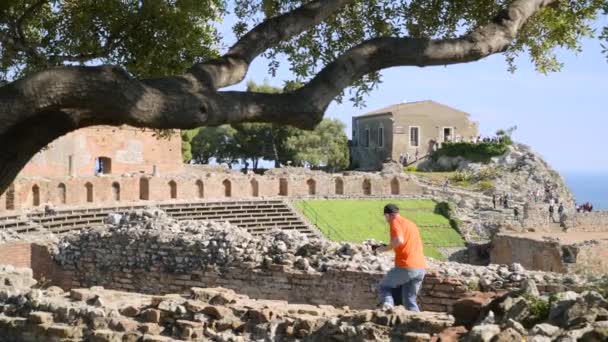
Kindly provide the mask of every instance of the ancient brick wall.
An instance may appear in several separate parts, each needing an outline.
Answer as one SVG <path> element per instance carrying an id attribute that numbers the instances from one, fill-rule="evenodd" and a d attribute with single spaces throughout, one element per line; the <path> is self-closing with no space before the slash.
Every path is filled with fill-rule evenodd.
<path id="1" fill-rule="evenodd" d="M 10 265 L 16 267 L 24 267 L 31 268 L 34 278 L 40 282 L 53 284 L 68 289 L 71 285 L 71 273 L 64 271 L 53 259 L 47 246 L 34 243 L 22 242 L 17 243 L 8 243 L 0 245 L 0 265 Z"/>
<path id="2" fill-rule="evenodd" d="M 20 178 L 13 185 L 14 189 L 11 202 L 14 209 L 25 209 L 37 207 L 49 202 L 56 206 L 71 206 L 101 204 L 113 205 L 120 202 L 155 201 L 176 199 L 186 200 L 285 196 L 289 197 L 310 196 L 363 196 L 418 195 L 422 194 L 422 188 L 405 175 L 356 174 L 331 174 L 320 172 L 312 172 L 308 174 L 278 175 L 247 175 L 237 172 L 202 172 L 186 174 L 172 174 L 153 176 L 144 174 L 135 176 L 108 175 L 104 176 L 40 178 Z M 0 196 L 0 211 L 7 211 L 8 192 Z"/>
<path id="3" fill-rule="evenodd" d="M 375 308 L 377 302 L 377 285 L 384 274 L 349 271 L 331 271 L 320 273 L 303 273 L 291 269 L 287 270 L 279 265 L 273 265 L 272 270 L 229 268 L 221 270 L 193 270 L 187 274 L 166 273 L 157 266 L 148 270 L 135 268 L 125 269 L 120 272 L 105 272 L 96 268 L 93 262 L 78 266 L 87 270 L 86 274 L 71 266 L 65 267 L 66 275 L 73 274 L 71 286 L 76 287 L 102 286 L 107 289 L 111 289 L 152 294 L 182 293 L 187 291 L 192 287 L 224 287 L 254 298 L 277 300 L 285 300 L 291 303 L 322 304 L 337 306 L 347 306 L 357 309 Z M 453 278 L 442 278 L 430 273 L 425 279 L 421 292 L 420 301 L 423 310 L 431 311 L 450 312 L 455 301 L 469 294 L 469 290 L 460 280 Z"/>
<path id="4" fill-rule="evenodd" d="M 143 130 L 127 126 L 116 127 L 104 126 L 94 126 L 72 132 L 58 139 L 52 143 L 44 150 L 36 154 L 20 173 L 20 177 L 64 177 L 68 176 L 83 177 L 95 175 L 96 159 L 101 157 L 109 158 L 111 173 L 116 174 L 138 172 L 152 173 L 154 164 L 160 173 L 171 173 L 178 172 L 182 169 L 183 163 L 181 153 L 181 139 L 178 131 L 166 139 L 158 140 L 152 130 Z"/>

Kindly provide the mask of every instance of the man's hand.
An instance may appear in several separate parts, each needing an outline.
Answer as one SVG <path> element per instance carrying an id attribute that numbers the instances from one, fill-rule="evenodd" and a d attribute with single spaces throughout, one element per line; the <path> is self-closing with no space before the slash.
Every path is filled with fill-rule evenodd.
<path id="1" fill-rule="evenodd" d="M 382 253 L 387 251 L 391 249 L 387 245 L 383 243 L 383 244 L 376 245 L 372 246 L 372 251 L 377 255 L 378 253 Z"/>

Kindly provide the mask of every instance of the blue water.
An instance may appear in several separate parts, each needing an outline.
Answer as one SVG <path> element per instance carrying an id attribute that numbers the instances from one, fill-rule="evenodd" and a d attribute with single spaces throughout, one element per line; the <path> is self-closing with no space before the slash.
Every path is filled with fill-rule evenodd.
<path id="1" fill-rule="evenodd" d="M 577 203 L 591 202 L 595 209 L 602 210 L 608 210 L 608 172 L 566 172 L 562 174 L 576 199 Z"/>

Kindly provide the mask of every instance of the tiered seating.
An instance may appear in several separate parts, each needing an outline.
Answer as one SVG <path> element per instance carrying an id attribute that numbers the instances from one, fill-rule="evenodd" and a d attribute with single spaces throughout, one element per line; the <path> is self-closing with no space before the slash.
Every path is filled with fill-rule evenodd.
<path id="1" fill-rule="evenodd" d="M 317 231 L 305 223 L 300 216 L 291 209 L 289 205 L 281 200 L 254 200 L 250 201 L 208 202 L 173 203 L 156 205 L 178 220 L 218 220 L 227 221 L 233 224 L 246 229 L 253 234 L 263 234 L 273 229 L 297 230 L 309 236 L 317 236 Z M 109 213 L 122 212 L 138 209 L 143 209 L 147 205 L 131 205 L 96 208 L 65 210 L 57 210 L 56 214 L 47 216 L 40 213 L 31 214 L 27 217 L 19 216 L 10 216 L 0 217 L 0 229 L 11 229 L 18 232 L 33 230 L 41 226 L 55 233 L 86 228 L 102 224 L 104 219 Z"/>
<path id="2" fill-rule="evenodd" d="M 177 219 L 206 220 L 217 220 L 228 221 L 233 224 L 246 229 L 253 234 L 262 234 L 276 228 L 286 230 L 297 230 L 307 235 L 312 236 L 316 234 L 316 231 L 307 225 L 286 203 L 281 200 L 266 200 L 262 201 L 209 202 L 201 202 L 182 204 L 167 204 L 158 206 Z"/>

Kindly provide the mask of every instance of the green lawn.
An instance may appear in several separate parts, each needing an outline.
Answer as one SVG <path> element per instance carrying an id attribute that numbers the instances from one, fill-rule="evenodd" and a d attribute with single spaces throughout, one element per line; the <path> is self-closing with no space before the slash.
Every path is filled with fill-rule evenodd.
<path id="1" fill-rule="evenodd" d="M 308 200 L 295 202 L 296 207 L 329 238 L 335 241 L 342 241 L 361 242 L 371 238 L 388 243 L 389 231 L 381 209 L 389 202 L 385 200 Z M 398 205 L 402 216 L 412 220 L 418 225 L 425 247 L 425 255 L 439 259 L 444 259 L 435 247 L 450 247 L 465 246 L 460 234 L 450 227 L 448 220 L 444 217 L 433 212 L 436 202 L 429 200 L 394 200 L 390 202 Z"/>

